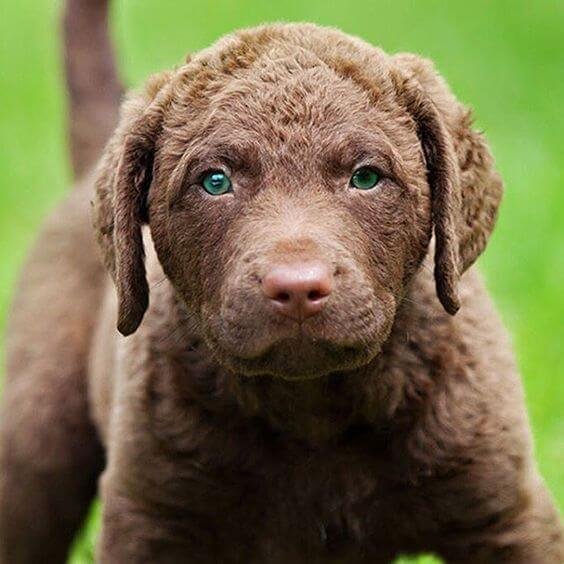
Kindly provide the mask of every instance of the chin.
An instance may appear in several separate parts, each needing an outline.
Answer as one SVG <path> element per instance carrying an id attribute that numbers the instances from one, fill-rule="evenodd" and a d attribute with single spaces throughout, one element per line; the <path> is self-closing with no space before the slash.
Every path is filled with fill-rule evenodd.
<path id="1" fill-rule="evenodd" d="M 375 343 L 371 346 L 364 344 L 357 346 L 344 346 L 321 340 L 304 337 L 281 340 L 273 344 L 265 350 L 252 356 L 243 356 L 227 352 L 216 340 L 213 347 L 219 362 L 232 371 L 244 376 L 255 377 L 266 375 L 289 381 L 310 380 L 323 377 L 333 373 L 355 370 L 370 363 L 380 351 L 380 345 Z"/>

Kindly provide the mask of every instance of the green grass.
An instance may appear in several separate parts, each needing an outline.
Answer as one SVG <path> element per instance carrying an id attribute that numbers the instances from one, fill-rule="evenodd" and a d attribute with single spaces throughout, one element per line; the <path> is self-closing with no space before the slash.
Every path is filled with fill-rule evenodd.
<path id="1" fill-rule="evenodd" d="M 564 3 L 552 0 L 478 1 L 471 2 L 343 0 L 290 0 L 278 3 L 255 0 L 116 0 L 113 22 L 122 68 L 129 85 L 137 84 L 150 72 L 174 65 L 189 51 L 198 50 L 234 28 L 276 20 L 312 21 L 339 27 L 392 51 L 410 50 L 433 58 L 460 98 L 474 106 L 478 125 L 487 132 L 506 184 L 506 194 L 497 230 L 480 264 L 513 337 L 524 379 L 540 468 L 561 507 L 564 503 L 564 408 L 563 340 L 564 300 L 564 111 L 564 50 L 562 46 Z M 51 0 L 3 0 L 0 29 L 0 329 L 20 266 L 41 219 L 67 189 L 69 172 L 65 142 L 65 98 L 59 54 L 57 21 L 60 4 Z M 98 519 L 96 510 L 71 560 L 74 564 L 90 562 Z"/>

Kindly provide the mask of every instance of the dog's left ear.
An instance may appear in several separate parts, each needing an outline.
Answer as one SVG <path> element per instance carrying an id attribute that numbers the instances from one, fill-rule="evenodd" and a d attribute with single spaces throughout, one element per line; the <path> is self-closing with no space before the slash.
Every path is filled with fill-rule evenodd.
<path id="1" fill-rule="evenodd" d="M 142 225 L 148 221 L 146 200 L 152 180 L 155 144 L 162 127 L 163 112 L 169 96 L 167 85 L 169 78 L 169 73 L 163 73 L 150 79 L 142 92 L 133 95 L 122 105 L 120 123 L 107 145 L 98 167 L 95 181 L 96 189 L 93 212 L 93 220 L 106 267 L 114 279 L 118 301 L 118 329 L 124 336 L 133 333 L 138 327 L 148 306 L 149 292 L 145 271 Z"/>
<path id="2" fill-rule="evenodd" d="M 411 54 L 400 54 L 392 57 L 392 77 L 399 100 L 404 104 L 414 120 L 425 157 L 432 198 L 432 210 L 435 238 L 435 278 L 438 297 L 447 312 L 454 315 L 460 306 L 457 287 L 459 276 L 471 266 L 484 249 L 494 226 L 503 190 L 501 178 L 494 168 L 492 156 L 482 135 L 473 129 L 470 111 L 456 100 L 446 84 L 434 68 L 431 62 Z"/>

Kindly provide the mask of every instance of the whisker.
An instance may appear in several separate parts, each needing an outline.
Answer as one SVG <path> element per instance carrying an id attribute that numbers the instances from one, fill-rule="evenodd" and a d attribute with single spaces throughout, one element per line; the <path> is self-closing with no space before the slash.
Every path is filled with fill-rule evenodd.
<path id="1" fill-rule="evenodd" d="M 422 268 L 431 274 L 434 274 L 433 268 L 428 265 L 422 262 L 421 267 Z"/>
<path id="2" fill-rule="evenodd" d="M 168 279 L 167 278 L 165 275 L 162 279 L 154 283 L 150 288 L 153 289 L 159 286 Z"/>
<path id="3" fill-rule="evenodd" d="M 159 341 L 160 344 L 164 343 L 170 340 L 171 344 L 176 344 L 179 342 L 180 338 L 185 330 L 185 327 L 181 325 L 177 325 L 174 329 L 162 337 Z"/>
<path id="4" fill-rule="evenodd" d="M 418 306 L 422 306 L 426 305 L 422 302 L 419 302 L 415 300 L 411 299 L 407 297 L 403 297 L 400 302 L 401 303 L 405 301 L 409 303 L 411 303 Z"/>

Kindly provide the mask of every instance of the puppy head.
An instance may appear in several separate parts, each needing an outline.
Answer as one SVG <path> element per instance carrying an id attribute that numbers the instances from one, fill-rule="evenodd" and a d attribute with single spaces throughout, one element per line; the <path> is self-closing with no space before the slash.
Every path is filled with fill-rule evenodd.
<path id="1" fill-rule="evenodd" d="M 371 361 L 389 334 L 398 304 L 426 254 L 434 227 L 436 292 L 445 309 L 453 315 L 459 307 L 456 286 L 459 275 L 480 255 L 493 226 L 502 188 L 482 138 L 471 129 L 468 112 L 459 105 L 428 63 L 412 55 L 387 56 L 381 51 L 336 31 L 305 25 L 283 25 L 245 31 L 225 39 L 176 70 L 151 80 L 144 92 L 125 104 L 121 123 L 106 150 L 98 175 L 95 220 L 107 265 L 116 283 L 119 301 L 118 329 L 127 336 L 139 326 L 149 301 L 144 269 L 141 224 L 148 222 L 162 267 L 221 362 L 243 374 L 271 374 L 286 378 L 304 378 L 354 368 Z"/>

